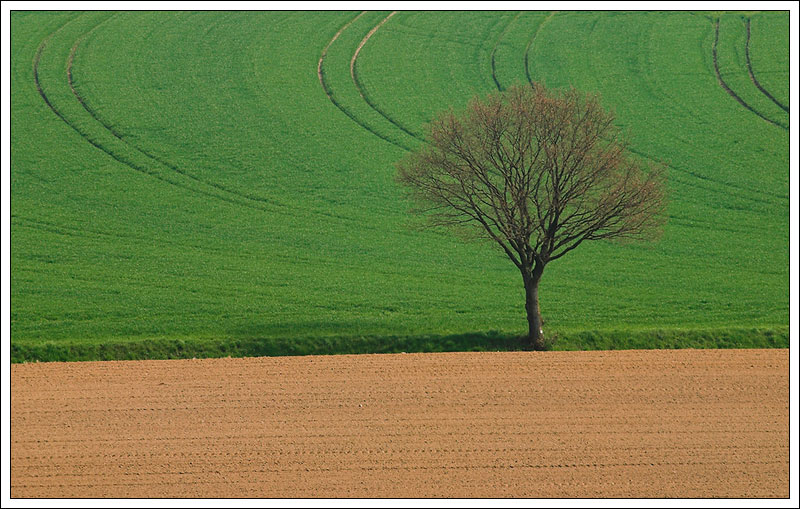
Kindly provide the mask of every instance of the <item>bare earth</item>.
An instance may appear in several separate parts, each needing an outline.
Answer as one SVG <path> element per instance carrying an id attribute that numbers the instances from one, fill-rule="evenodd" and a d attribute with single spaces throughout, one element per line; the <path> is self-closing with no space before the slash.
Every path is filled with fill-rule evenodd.
<path id="1" fill-rule="evenodd" d="M 419 354 L 33 364 L 12 365 L 11 480 L 13 497 L 789 497 L 789 350 L 677 350 L 659 351 Z"/>

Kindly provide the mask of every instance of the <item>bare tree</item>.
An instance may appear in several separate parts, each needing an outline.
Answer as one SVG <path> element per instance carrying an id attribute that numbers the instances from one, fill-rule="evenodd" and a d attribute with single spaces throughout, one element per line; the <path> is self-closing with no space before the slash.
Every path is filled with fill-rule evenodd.
<path id="1" fill-rule="evenodd" d="M 597 96 L 583 94 L 575 90 L 555 91 L 535 85 L 510 87 L 506 92 L 473 99 L 464 112 L 456 113 L 452 110 L 437 117 L 431 124 L 427 144 L 412 152 L 398 163 L 398 180 L 420 206 L 413 211 L 425 215 L 430 225 L 450 227 L 472 232 L 496 242 L 521 272 L 525 290 L 530 346 L 538 350 L 545 347 L 540 313 L 538 288 L 546 264 L 563 256 L 587 240 L 656 238 L 660 233 L 664 218 L 664 169 L 659 165 L 645 165 L 630 158 L 613 114 L 603 109 Z"/>

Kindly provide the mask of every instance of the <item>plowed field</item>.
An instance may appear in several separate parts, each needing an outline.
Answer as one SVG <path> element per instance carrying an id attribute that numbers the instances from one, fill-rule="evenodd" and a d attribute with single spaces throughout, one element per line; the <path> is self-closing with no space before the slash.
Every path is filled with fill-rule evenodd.
<path id="1" fill-rule="evenodd" d="M 677 350 L 671 351 L 422 354 L 29 364 L 12 366 L 12 497 L 789 497 L 788 350 Z"/>

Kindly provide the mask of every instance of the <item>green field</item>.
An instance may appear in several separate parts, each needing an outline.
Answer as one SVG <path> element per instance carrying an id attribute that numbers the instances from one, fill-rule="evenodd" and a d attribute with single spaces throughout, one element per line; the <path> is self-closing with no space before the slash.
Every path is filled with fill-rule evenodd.
<path id="1" fill-rule="evenodd" d="M 662 240 L 649 244 L 589 243 L 547 267 L 540 292 L 546 332 L 560 335 L 556 348 L 789 346 L 789 113 L 789 16 L 787 12 L 710 13 L 468 12 L 201 12 L 13 12 L 11 18 L 11 313 L 12 361 L 33 360 L 512 348 L 526 328 L 521 276 L 500 250 L 487 243 L 465 243 L 448 233 L 413 229 L 393 165 L 408 150 L 424 143 L 425 123 L 443 108 L 463 108 L 471 97 L 529 80 L 600 93 L 606 106 L 615 110 L 637 156 L 668 162 L 669 218 Z"/>

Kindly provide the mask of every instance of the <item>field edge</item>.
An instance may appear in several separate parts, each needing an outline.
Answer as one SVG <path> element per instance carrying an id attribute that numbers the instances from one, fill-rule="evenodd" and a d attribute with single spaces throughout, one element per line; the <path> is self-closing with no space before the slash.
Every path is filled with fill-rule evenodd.
<path id="1" fill-rule="evenodd" d="M 291 338 L 168 339 L 162 338 L 131 341 L 110 341 L 90 343 L 65 341 L 28 343 L 17 341 L 11 344 L 11 363 L 123 360 L 149 360 L 236 357 L 262 357 L 351 354 L 501 351 L 520 351 L 528 349 L 519 335 L 495 331 L 447 335 L 381 336 L 374 335 Z M 773 327 L 687 329 L 617 330 L 590 330 L 555 334 L 552 349 L 556 351 L 679 349 L 789 348 L 789 327 Z"/>

